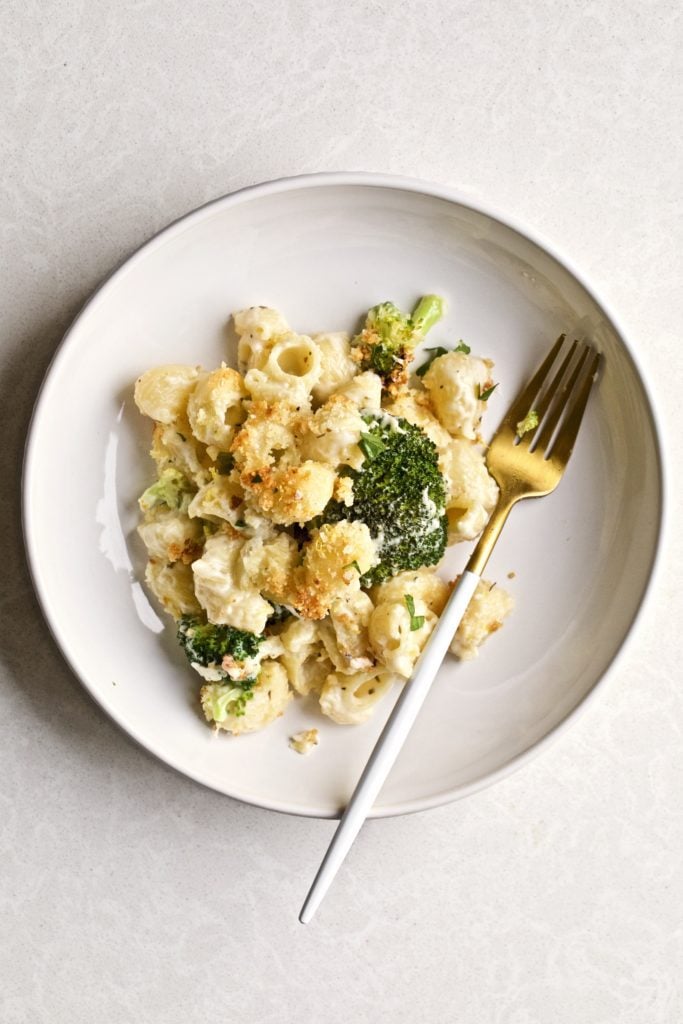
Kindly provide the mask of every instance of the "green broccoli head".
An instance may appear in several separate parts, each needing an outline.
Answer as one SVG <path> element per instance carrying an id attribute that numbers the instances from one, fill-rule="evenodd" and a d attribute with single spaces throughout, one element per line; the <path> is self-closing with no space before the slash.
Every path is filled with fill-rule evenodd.
<path id="1" fill-rule="evenodd" d="M 253 698 L 254 694 L 252 689 L 245 689 L 230 683 L 224 684 L 212 683 L 201 687 L 201 701 L 204 712 L 208 720 L 217 723 L 224 722 L 229 716 L 242 717 L 246 714 L 247 702 Z"/>
<path id="2" fill-rule="evenodd" d="M 369 429 L 361 436 L 360 446 L 366 459 L 359 470 L 350 472 L 353 478 L 353 505 L 349 508 L 332 500 L 323 514 L 323 522 L 334 522 L 344 518 L 365 522 L 377 543 L 380 562 L 361 578 L 361 585 L 366 586 L 381 582 L 401 571 L 438 563 L 444 554 L 447 539 L 446 494 L 445 482 L 439 470 L 437 448 L 424 432 L 404 419 L 382 413 L 363 415 Z"/>
<path id="3" fill-rule="evenodd" d="M 258 677 L 260 654 L 260 647 L 265 637 L 223 625 L 211 624 L 197 615 L 185 615 L 178 622 L 177 638 L 191 664 L 209 672 L 200 672 L 204 677 L 213 681 L 227 679 L 244 689 L 250 689 Z"/>
<path id="4" fill-rule="evenodd" d="M 359 350 L 361 369 L 374 371 L 382 378 L 385 388 L 392 390 L 407 380 L 407 368 L 415 348 L 429 330 L 442 316 L 445 308 L 443 299 L 431 294 L 420 300 L 410 316 L 404 313 L 392 302 L 385 302 L 371 308 L 368 312 L 363 330 L 353 340 L 352 345 Z"/>
<path id="5" fill-rule="evenodd" d="M 362 369 L 372 369 L 384 378 L 388 378 L 395 369 L 398 361 L 404 361 L 407 352 L 411 350 L 412 342 L 412 326 L 410 318 L 391 302 L 385 302 L 370 309 L 367 314 L 364 329 L 361 336 L 368 347 L 368 354 Z"/>
<path id="6" fill-rule="evenodd" d="M 171 509 L 185 509 L 190 501 L 195 489 L 191 482 L 177 469 L 171 465 L 162 470 L 157 481 L 144 491 L 140 497 L 138 503 L 142 511 L 146 512 L 159 505 L 165 505 Z"/>

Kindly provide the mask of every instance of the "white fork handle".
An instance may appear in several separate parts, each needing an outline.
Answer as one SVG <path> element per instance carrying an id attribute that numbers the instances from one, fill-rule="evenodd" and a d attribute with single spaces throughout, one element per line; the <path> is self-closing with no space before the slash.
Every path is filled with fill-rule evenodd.
<path id="1" fill-rule="evenodd" d="M 309 923 L 325 895 L 380 791 L 400 751 L 424 701 L 451 642 L 454 633 L 462 619 L 480 579 L 479 575 L 466 570 L 459 579 L 420 658 L 413 676 L 405 685 L 389 717 L 347 806 L 303 905 L 299 919 L 303 923 Z"/>

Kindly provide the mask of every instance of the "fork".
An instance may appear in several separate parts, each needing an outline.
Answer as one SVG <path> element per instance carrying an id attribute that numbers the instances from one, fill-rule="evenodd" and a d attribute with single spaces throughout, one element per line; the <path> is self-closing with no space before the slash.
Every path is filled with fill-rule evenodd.
<path id="1" fill-rule="evenodd" d="M 403 745 L 424 701 L 456 630 L 463 617 L 502 529 L 513 506 L 521 499 L 546 495 L 555 489 L 562 477 L 573 449 L 592 386 L 596 379 L 601 357 L 589 345 L 575 340 L 567 350 L 564 333 L 559 338 L 536 373 L 511 405 L 486 453 L 487 468 L 499 486 L 499 498 L 463 573 L 459 578 L 409 681 L 405 685 L 388 719 L 346 808 L 302 908 L 299 919 L 303 923 L 310 922 L 357 835 Z"/>

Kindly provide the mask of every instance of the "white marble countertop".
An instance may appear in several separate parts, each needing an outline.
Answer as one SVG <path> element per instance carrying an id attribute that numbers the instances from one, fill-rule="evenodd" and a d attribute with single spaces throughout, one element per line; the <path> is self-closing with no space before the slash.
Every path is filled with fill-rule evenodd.
<path id="1" fill-rule="evenodd" d="M 671 508 L 681 508 L 679 436 L 683 430 L 681 132 L 681 10 L 675 2 L 542 3 L 538 0 L 386 3 L 382 0 L 165 3 L 154 0 L 53 2 L 2 5 L 1 264 L 2 534 L 5 544 L 0 692 L 0 1020 L 5 1024 L 138 1024 L 340 1022 L 508 1024 L 678 1024 L 683 1018 L 683 804 L 683 694 L 679 657 L 682 615 L 680 531 L 671 529 L 661 579 L 628 655 L 592 709 L 545 755 L 492 789 L 434 812 L 369 823 L 313 926 L 300 927 L 295 914 L 333 825 L 260 811 L 203 790 L 140 751 L 101 714 L 65 667 L 39 615 L 24 566 L 18 507 L 22 447 L 36 390 L 65 327 L 98 281 L 146 238 L 186 210 L 244 184 L 303 171 L 344 169 L 382 170 L 441 181 L 494 204 L 534 228 L 568 255 L 616 311 L 649 371 L 669 440 Z"/>

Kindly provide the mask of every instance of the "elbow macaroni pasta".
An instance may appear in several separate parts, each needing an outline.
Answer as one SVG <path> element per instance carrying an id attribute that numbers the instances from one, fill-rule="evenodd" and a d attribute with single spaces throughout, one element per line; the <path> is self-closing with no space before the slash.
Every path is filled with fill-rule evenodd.
<path id="1" fill-rule="evenodd" d="M 333 673 L 328 676 L 320 694 L 320 706 L 323 713 L 339 725 L 355 725 L 362 724 L 371 716 L 376 704 L 385 694 L 395 680 L 389 673 L 375 668 L 349 675 L 338 675 Z"/>
<path id="2" fill-rule="evenodd" d="M 295 406 L 308 405 L 311 392 L 321 374 L 321 358 L 320 353 L 312 339 L 305 336 L 290 336 L 278 340 L 264 351 L 262 359 L 245 374 L 244 383 L 249 393 L 253 398 L 268 401 L 283 401 Z"/>
<path id="3" fill-rule="evenodd" d="M 242 403 L 247 393 L 243 380 L 238 372 L 223 365 L 220 369 L 203 375 L 197 380 L 187 402 L 187 416 L 194 436 L 200 441 L 219 450 L 228 450 L 235 433 L 235 427 L 247 417 Z"/>
<path id="4" fill-rule="evenodd" d="M 358 369 L 350 354 L 351 349 L 349 335 L 343 332 L 314 335 L 313 339 L 319 350 L 321 365 L 321 372 L 312 392 L 314 400 L 319 404 L 325 402 L 333 393 L 353 379 Z"/>
<path id="5" fill-rule="evenodd" d="M 379 374 L 360 366 L 349 335 L 344 332 L 297 335 L 276 309 L 254 306 L 234 314 L 238 370 L 224 364 L 209 372 L 195 365 L 170 364 L 145 371 L 135 382 L 135 403 L 154 422 L 151 451 L 160 480 L 145 493 L 138 533 L 147 551 L 146 584 L 168 614 L 181 623 L 190 615 L 207 625 L 251 635 L 260 642 L 258 657 L 240 662 L 225 654 L 222 663 L 192 663 L 204 680 L 199 697 L 206 717 L 218 729 L 237 735 L 261 729 L 282 714 L 294 694 L 318 701 L 321 712 L 339 725 L 364 723 L 393 683 L 409 678 L 446 602 L 451 588 L 431 567 L 397 573 L 378 586 L 363 587 L 363 578 L 379 561 L 378 546 L 365 522 L 343 516 L 354 507 L 353 477 L 368 456 L 363 440 L 369 415 L 387 412 L 421 429 L 434 444 L 445 489 L 449 543 L 473 539 L 481 531 L 497 499 L 498 487 L 489 475 L 479 441 L 480 421 L 487 404 L 480 397 L 490 385 L 491 363 L 458 350 L 434 359 L 424 376 L 384 391 Z M 460 659 L 474 658 L 482 641 L 498 628 L 513 606 L 506 591 L 482 582 L 452 643 L 451 650 Z M 317 519 L 333 499 L 342 511 L 335 521 L 322 523 Z"/>
<path id="6" fill-rule="evenodd" d="M 198 376 L 198 370 L 194 367 L 174 364 L 159 367 L 148 370 L 139 377 L 135 383 L 134 396 L 135 402 L 141 412 L 158 423 L 168 425 L 174 423 L 182 417 Z"/>

